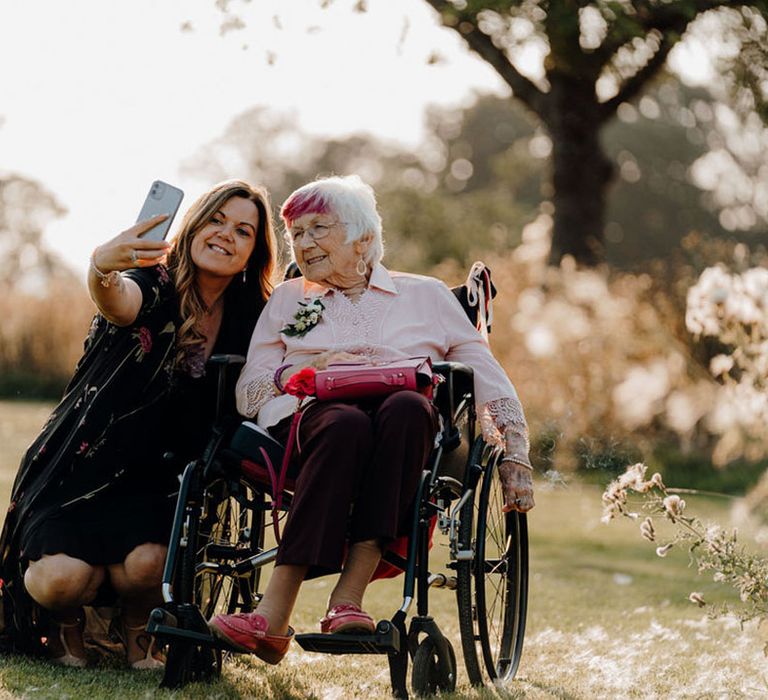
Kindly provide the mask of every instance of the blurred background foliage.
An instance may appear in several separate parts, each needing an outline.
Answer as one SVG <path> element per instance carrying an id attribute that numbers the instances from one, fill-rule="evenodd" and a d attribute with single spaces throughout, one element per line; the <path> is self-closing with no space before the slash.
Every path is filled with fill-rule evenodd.
<path id="1" fill-rule="evenodd" d="M 19 175 L 10 174 L 0 177 L 0 253 L 4 262 L 0 269 L 0 375 L 0 397 L 53 398 L 60 395 L 82 350 L 82 344 L 93 310 L 83 283 L 75 272 L 67 268 L 44 244 L 43 235 L 46 225 L 66 211 L 41 184 Z"/>
<path id="2" fill-rule="evenodd" d="M 375 187 L 384 221 L 387 265 L 391 268 L 436 275 L 452 285 L 461 282 L 473 260 L 482 258 L 490 265 L 498 289 L 491 345 L 519 390 L 531 424 L 534 463 L 543 471 L 576 470 L 588 473 L 623 470 L 627 463 L 643 460 L 675 480 L 714 490 L 744 491 L 768 466 L 759 451 L 726 460 L 739 468 L 723 471 L 712 460 L 715 438 L 707 421 L 719 386 L 708 372 L 709 360 L 722 350 L 714 340 L 695 341 L 685 327 L 686 294 L 704 268 L 722 261 L 737 268 L 766 265 L 765 233 L 768 214 L 768 138 L 760 63 L 740 60 L 756 53 L 765 58 L 765 37 L 754 14 L 723 12 L 696 31 L 736 35 L 745 53 L 723 61 L 721 81 L 710 89 L 691 89 L 666 70 L 657 70 L 639 95 L 618 104 L 600 134 L 600 147 L 611 167 L 602 232 L 605 262 L 585 268 L 568 255 L 552 266 L 551 243 L 555 220 L 551 134 L 529 109 L 514 99 L 479 94 L 465 109 L 429 111 L 425 140 L 414 150 L 364 134 L 326 140 L 303 133 L 292 116 L 258 106 L 235 117 L 222 136 L 192 155 L 182 169 L 212 183 L 235 176 L 267 184 L 276 208 L 293 189 L 318 175 L 358 173 Z M 64 211 L 43 185 L 9 173 L 0 180 L 0 249 L 11 263 L 0 270 L 2 325 L 0 329 L 0 396 L 58 398 L 79 354 L 93 308 L 82 283 L 47 252 L 42 237 L 46 224 Z"/>

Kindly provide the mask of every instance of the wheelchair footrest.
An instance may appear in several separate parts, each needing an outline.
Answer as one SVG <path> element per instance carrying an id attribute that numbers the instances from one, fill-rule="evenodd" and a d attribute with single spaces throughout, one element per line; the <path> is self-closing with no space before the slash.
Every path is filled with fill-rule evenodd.
<path id="1" fill-rule="evenodd" d="M 394 654 L 400 652 L 400 635 L 398 629 L 388 620 L 381 620 L 373 634 L 304 634 L 296 635 L 295 639 L 301 648 L 310 652 L 333 654 Z"/>
<path id="2" fill-rule="evenodd" d="M 228 650 L 228 646 L 212 635 L 200 611 L 195 605 L 181 604 L 172 612 L 164 608 L 155 608 L 150 614 L 147 626 L 147 632 L 158 638 L 161 643 L 184 642 L 197 645 Z"/>

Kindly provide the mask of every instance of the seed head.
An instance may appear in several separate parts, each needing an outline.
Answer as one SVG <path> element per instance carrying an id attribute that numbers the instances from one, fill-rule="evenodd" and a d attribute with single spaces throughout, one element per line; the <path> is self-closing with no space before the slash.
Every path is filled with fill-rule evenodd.
<path id="1" fill-rule="evenodd" d="M 652 519 L 650 517 L 646 517 L 643 521 L 640 526 L 640 532 L 641 536 L 651 542 L 655 542 L 655 530 Z"/>
<path id="2" fill-rule="evenodd" d="M 686 504 L 684 500 L 677 495 L 671 495 L 663 498 L 663 505 L 667 514 L 673 522 L 674 522 L 677 517 L 681 516 Z"/>

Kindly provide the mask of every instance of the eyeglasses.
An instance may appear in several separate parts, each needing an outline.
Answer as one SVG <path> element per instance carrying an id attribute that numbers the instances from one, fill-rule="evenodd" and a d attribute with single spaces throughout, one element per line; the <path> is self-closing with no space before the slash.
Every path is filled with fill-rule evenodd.
<path id="1" fill-rule="evenodd" d="M 286 242 L 294 246 L 300 244 L 302 237 L 306 234 L 312 242 L 323 239 L 330 233 L 332 228 L 339 224 L 345 224 L 348 222 L 338 221 L 334 222 L 324 222 L 316 223 L 305 229 L 295 229 L 286 231 L 285 236 Z"/>

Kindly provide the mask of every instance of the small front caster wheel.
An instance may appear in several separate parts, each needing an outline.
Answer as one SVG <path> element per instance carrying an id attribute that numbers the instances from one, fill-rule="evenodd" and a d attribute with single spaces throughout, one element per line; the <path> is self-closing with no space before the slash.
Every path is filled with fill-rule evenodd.
<path id="1" fill-rule="evenodd" d="M 449 641 L 445 639 L 442 654 L 440 650 L 442 645 L 428 635 L 419 645 L 413 658 L 412 687 L 414 693 L 419 696 L 433 695 L 439 692 L 454 692 L 456 684 L 456 658 L 452 647 Z"/>

